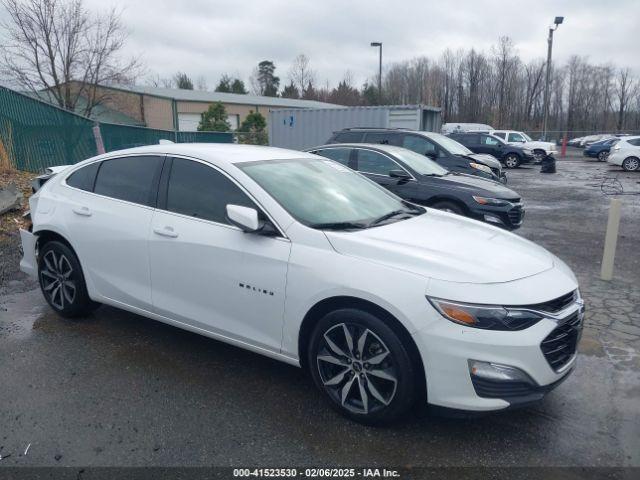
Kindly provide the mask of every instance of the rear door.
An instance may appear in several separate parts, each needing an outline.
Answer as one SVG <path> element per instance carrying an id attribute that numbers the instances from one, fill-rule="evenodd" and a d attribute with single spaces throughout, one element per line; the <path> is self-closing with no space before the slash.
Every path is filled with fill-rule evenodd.
<path id="1" fill-rule="evenodd" d="M 479 142 L 476 152 L 479 153 L 485 153 L 493 155 L 496 158 L 501 158 L 503 153 L 502 150 L 502 145 L 499 140 L 489 135 L 482 134 L 484 135 L 477 135 Z"/>
<path id="2" fill-rule="evenodd" d="M 157 209 L 153 217 L 149 243 L 153 307 L 158 314 L 183 323 L 239 341 L 277 352 L 281 345 L 287 267 L 291 243 L 282 234 L 266 236 L 255 233 L 245 233 L 226 219 L 226 205 L 231 204 L 254 208 L 261 212 L 263 221 L 271 221 L 257 203 L 227 174 L 207 163 L 185 158 L 168 159 L 162 178 Z"/>
<path id="3" fill-rule="evenodd" d="M 163 156 L 129 156 L 105 160 L 88 166 L 73 173 L 65 180 L 65 184 L 73 190 L 72 203 L 65 214 L 70 237 L 81 261 L 84 273 L 89 283 L 97 294 L 111 300 L 145 310 L 151 310 L 151 294 L 149 278 L 149 261 L 147 249 L 149 230 L 153 214 L 159 178 L 163 163 Z"/>

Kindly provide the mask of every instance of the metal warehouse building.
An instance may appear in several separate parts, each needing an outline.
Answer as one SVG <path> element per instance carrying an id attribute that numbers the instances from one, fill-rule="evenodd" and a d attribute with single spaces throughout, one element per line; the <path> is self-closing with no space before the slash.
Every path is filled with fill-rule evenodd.
<path id="1" fill-rule="evenodd" d="M 393 105 L 388 106 L 325 108 L 318 108 L 306 110 L 295 109 L 279 109 L 270 111 L 268 124 L 270 145 L 283 148 L 300 149 L 309 148 L 323 144 L 330 138 L 333 132 L 345 128 L 361 127 L 400 128 L 439 132 L 441 127 L 441 108 L 421 105 Z"/>

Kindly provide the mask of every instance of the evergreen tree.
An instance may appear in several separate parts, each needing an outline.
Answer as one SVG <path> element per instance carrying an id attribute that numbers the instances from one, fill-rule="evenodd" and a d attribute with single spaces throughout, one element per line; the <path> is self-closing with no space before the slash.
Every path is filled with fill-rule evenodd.
<path id="1" fill-rule="evenodd" d="M 258 112 L 252 110 L 243 121 L 239 128 L 239 132 L 243 132 L 247 134 L 240 137 L 241 143 L 265 145 L 268 143 L 268 136 L 266 130 L 266 120 L 264 116 Z"/>
<path id="2" fill-rule="evenodd" d="M 226 132 L 231 130 L 231 126 L 227 119 L 227 113 L 224 105 L 220 102 L 215 102 L 217 103 L 210 104 L 208 110 L 202 113 L 200 122 L 197 129 L 199 131 L 205 131 Z"/>

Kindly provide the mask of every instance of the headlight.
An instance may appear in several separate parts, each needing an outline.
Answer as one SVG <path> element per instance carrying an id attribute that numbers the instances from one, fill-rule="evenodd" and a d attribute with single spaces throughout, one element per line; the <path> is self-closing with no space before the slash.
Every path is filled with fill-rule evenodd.
<path id="1" fill-rule="evenodd" d="M 504 206 L 510 203 L 508 201 L 494 198 L 483 197 L 479 196 L 473 196 L 472 198 L 478 203 L 482 205 L 499 206 Z"/>
<path id="2" fill-rule="evenodd" d="M 539 321 L 543 318 L 540 314 L 524 310 L 513 309 L 500 306 L 466 304 L 435 298 L 427 297 L 430 302 L 442 316 L 453 322 L 470 327 L 491 330 L 513 331 L 526 329 Z"/>
<path id="3" fill-rule="evenodd" d="M 472 168 L 476 169 L 490 173 L 492 173 L 491 169 L 488 166 L 476 163 L 471 162 L 470 165 Z"/>

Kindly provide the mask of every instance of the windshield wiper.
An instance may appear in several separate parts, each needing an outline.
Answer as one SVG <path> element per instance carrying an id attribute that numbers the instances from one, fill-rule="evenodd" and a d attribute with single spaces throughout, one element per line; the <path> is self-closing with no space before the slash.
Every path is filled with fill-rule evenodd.
<path id="1" fill-rule="evenodd" d="M 334 222 L 320 223 L 310 224 L 309 227 L 317 229 L 338 230 L 360 229 L 364 229 L 368 227 L 368 225 L 360 223 L 354 222 L 350 222 L 347 221 L 343 222 Z"/>
<path id="2" fill-rule="evenodd" d="M 412 216 L 417 214 L 417 212 L 413 212 L 408 210 L 401 209 L 395 210 L 381 216 L 374 220 L 369 223 L 369 227 L 375 225 L 399 215 L 403 214 Z"/>

